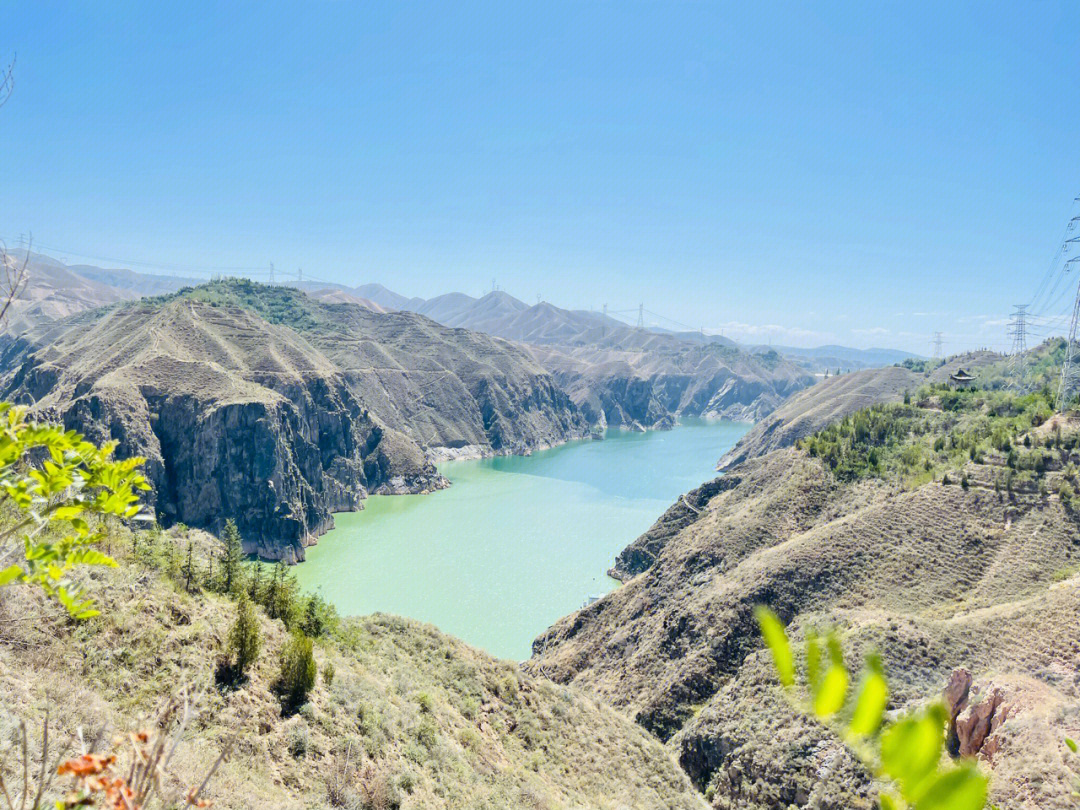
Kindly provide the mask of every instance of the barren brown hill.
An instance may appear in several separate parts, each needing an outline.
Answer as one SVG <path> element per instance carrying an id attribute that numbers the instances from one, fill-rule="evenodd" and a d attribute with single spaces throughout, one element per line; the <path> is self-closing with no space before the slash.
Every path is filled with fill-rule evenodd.
<path id="1" fill-rule="evenodd" d="M 871 807 L 870 780 L 837 740 L 792 711 L 782 699 L 753 619 L 754 606 L 766 603 L 779 613 L 797 637 L 809 627 L 838 626 L 849 656 L 874 648 L 881 651 L 893 690 L 891 709 L 935 699 L 956 667 L 967 667 L 985 692 L 1000 686 L 1010 708 L 983 763 L 993 771 L 993 800 L 1001 807 L 1064 808 L 1070 805 L 1071 777 L 1062 737 L 1080 732 L 1080 525 L 1066 480 L 1080 457 L 1073 437 L 1060 447 L 1047 437 L 1075 436 L 1079 424 L 1055 420 L 1031 432 L 1042 472 L 1014 477 L 1003 453 L 983 452 L 946 478 L 919 485 L 873 477 L 846 483 L 805 450 L 787 447 L 737 465 L 724 477 L 679 500 L 652 530 L 620 555 L 620 572 L 628 581 L 613 593 L 556 624 L 534 643 L 534 667 L 556 680 L 592 689 L 666 741 L 693 779 L 720 808 Z M 931 402 L 924 418 L 932 426 L 954 419 Z M 917 440 L 934 446 L 934 429 Z"/>
<path id="2" fill-rule="evenodd" d="M 31 252 L 28 257 L 23 254 L 7 254 L 8 265 L 20 264 L 25 258 L 28 275 L 27 283 L 13 302 L 7 322 L 1 326 L 4 333 L 12 335 L 20 334 L 39 324 L 55 321 L 76 313 L 108 304 L 137 297 L 134 292 L 116 288 L 96 280 L 81 276 L 60 262 Z"/>
<path id="3" fill-rule="evenodd" d="M 399 308 L 416 311 L 448 326 L 463 327 L 527 345 L 538 362 L 556 377 L 594 424 L 636 428 L 670 425 L 672 418 L 682 415 L 723 417 L 742 420 L 756 420 L 771 412 L 790 394 L 813 383 L 813 376 L 787 358 L 768 351 L 744 351 L 725 338 L 694 333 L 670 333 L 631 326 L 599 313 L 564 309 L 544 301 L 531 306 L 499 290 L 478 299 L 458 292 L 424 300 L 396 297 Z M 381 294 L 380 300 L 388 302 L 388 291 L 376 285 L 372 292 Z"/>
<path id="4" fill-rule="evenodd" d="M 178 296 L 138 301 L 40 326 L 9 346 L 0 359 L 5 375 L 5 398 L 33 404 L 35 411 L 58 419 L 97 440 L 117 439 L 121 455 L 144 455 L 154 492 L 149 499 L 164 525 L 180 522 L 216 530 L 230 516 L 240 525 L 247 549 L 272 558 L 303 559 L 303 547 L 332 526 L 331 512 L 357 509 L 368 491 L 423 491 L 445 485 L 426 455 L 436 449 L 484 454 L 523 452 L 584 435 L 588 427 L 568 397 L 520 348 L 486 336 L 447 328 L 412 313 L 379 314 L 352 304 L 322 304 L 294 290 L 234 281 L 207 285 Z"/>

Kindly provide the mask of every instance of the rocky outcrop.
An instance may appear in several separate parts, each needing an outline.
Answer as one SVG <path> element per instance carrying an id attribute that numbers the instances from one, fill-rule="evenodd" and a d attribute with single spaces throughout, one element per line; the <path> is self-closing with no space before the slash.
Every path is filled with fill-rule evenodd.
<path id="1" fill-rule="evenodd" d="M 991 688 L 987 696 L 981 697 L 978 686 L 973 686 L 973 678 L 970 672 L 963 668 L 954 670 L 943 692 L 943 700 L 949 719 L 947 745 L 950 755 L 964 757 L 981 756 L 989 760 L 1001 747 L 1001 739 L 995 733 L 1010 715 L 1009 707 L 1005 703 L 1005 695 L 1001 689 Z"/>
<path id="2" fill-rule="evenodd" d="M 417 493 L 447 486 L 428 456 L 473 447 L 479 455 L 524 452 L 586 435 L 589 426 L 565 393 L 518 348 L 486 336 L 448 329 L 412 313 L 380 314 L 352 304 L 319 304 L 296 291 L 231 281 L 205 287 L 181 295 L 82 314 L 41 328 L 7 344 L 0 358 L 5 398 L 32 405 L 40 416 L 56 419 L 97 441 L 116 440 L 121 456 L 143 455 L 152 491 L 146 499 L 162 524 L 184 523 L 218 532 L 228 516 L 237 521 L 247 551 L 292 562 L 304 559 L 304 548 L 333 525 L 333 512 L 357 510 L 368 493 Z"/>
<path id="3" fill-rule="evenodd" d="M 608 572 L 609 576 L 621 581 L 625 581 L 647 570 L 662 552 L 667 542 L 688 526 L 702 517 L 709 501 L 719 493 L 735 487 L 741 480 L 736 474 L 717 478 L 682 496 L 661 516 L 651 528 L 623 550 L 616 558 L 615 564 Z"/>

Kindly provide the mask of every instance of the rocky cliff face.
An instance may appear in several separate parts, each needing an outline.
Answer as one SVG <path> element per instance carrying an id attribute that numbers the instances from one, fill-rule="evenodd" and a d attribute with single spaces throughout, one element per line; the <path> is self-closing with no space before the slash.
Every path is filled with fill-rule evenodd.
<path id="1" fill-rule="evenodd" d="M 613 426 L 662 426 L 671 416 L 699 416 L 754 421 L 774 411 L 786 397 L 814 383 L 811 375 L 779 356 L 752 355 L 719 343 L 693 344 L 667 336 L 652 334 L 643 346 L 632 351 L 603 345 L 586 347 L 532 346 L 529 350 L 543 367 L 547 368 L 591 420 Z"/>
<path id="2" fill-rule="evenodd" d="M 6 370 L 4 397 L 33 405 L 37 412 L 84 432 L 96 441 L 117 440 L 120 455 L 144 455 L 153 491 L 148 499 L 164 525 L 180 522 L 217 531 L 228 516 L 238 521 L 247 551 L 290 561 L 303 560 L 304 548 L 332 526 L 332 512 L 356 510 L 369 492 L 424 492 L 447 485 L 427 457 L 430 448 L 474 446 L 482 453 L 519 452 L 585 435 L 587 423 L 563 392 L 521 352 L 494 339 L 438 326 L 418 316 L 373 313 L 350 304 L 321 305 L 294 291 L 236 282 L 211 286 L 162 301 L 148 301 L 82 314 L 38 329 L 8 344 L 0 358 L 0 368 Z"/>
<path id="3" fill-rule="evenodd" d="M 1006 716 L 992 693 L 979 710 L 958 699 L 957 738 L 970 750 L 992 738 L 995 802 L 1000 806 L 1051 806 L 1040 784 L 1065 786 L 1068 774 L 1060 757 L 1043 756 L 1053 740 L 1073 731 L 1060 708 L 1080 704 L 1076 627 L 1080 625 L 1080 577 L 1072 575 L 1080 558 L 1080 536 L 1075 515 L 1053 495 L 1016 492 L 1011 498 L 994 492 L 992 463 L 967 465 L 971 488 L 933 482 L 909 491 L 877 480 L 843 485 L 816 459 L 789 447 L 737 465 L 725 476 L 680 499 L 652 529 L 619 556 L 615 571 L 626 583 L 601 600 L 561 620 L 534 642 L 535 666 L 555 680 L 589 688 L 616 704 L 664 741 L 701 789 L 712 788 L 716 808 L 874 807 L 870 778 L 837 740 L 792 711 L 780 695 L 769 655 L 762 650 L 753 610 L 766 603 L 779 613 L 797 640 L 807 628 L 837 626 L 854 661 L 871 648 L 881 652 L 891 682 L 893 710 L 938 698 L 951 671 L 962 666 L 1008 691 Z"/>

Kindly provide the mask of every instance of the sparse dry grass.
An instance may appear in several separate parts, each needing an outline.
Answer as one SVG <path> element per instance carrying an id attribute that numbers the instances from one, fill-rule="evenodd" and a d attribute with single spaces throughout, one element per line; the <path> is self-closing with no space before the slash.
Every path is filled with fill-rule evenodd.
<path id="1" fill-rule="evenodd" d="M 328 687 L 321 675 L 308 703 L 286 719 L 271 686 L 277 674 L 277 653 L 287 636 L 281 624 L 260 614 L 265 646 L 247 684 L 224 692 L 215 687 L 214 674 L 235 609 L 232 601 L 214 594 L 190 594 L 154 569 L 130 558 L 130 538 L 119 532 L 113 550 L 127 557 L 119 569 L 95 578 L 103 616 L 77 626 L 27 589 L 0 590 L 0 748 L 8 744 L 17 715 L 33 721 L 49 706 L 58 736 L 68 738 L 81 726 L 89 736 L 132 727 L 185 685 L 196 695 L 195 713 L 173 767 L 178 784 L 189 784 L 205 773 L 224 745 L 234 744 L 233 754 L 214 777 L 207 794 L 222 808 L 396 807 L 543 808 L 701 807 L 701 800 L 666 751 L 640 727 L 574 689 L 560 687 L 473 649 L 423 624 L 383 615 L 344 621 L 336 637 L 316 643 L 319 668 L 331 662 L 336 674 Z M 202 554 L 216 542 L 200 532 L 190 532 Z"/>

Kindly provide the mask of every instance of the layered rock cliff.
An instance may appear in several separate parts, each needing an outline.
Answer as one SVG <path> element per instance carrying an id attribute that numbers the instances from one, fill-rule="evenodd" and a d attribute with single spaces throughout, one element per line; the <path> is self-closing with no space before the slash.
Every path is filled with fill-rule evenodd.
<path id="1" fill-rule="evenodd" d="M 350 304 L 320 304 L 295 291 L 236 281 L 213 284 L 161 299 L 150 299 L 77 315 L 33 330 L 6 346 L 0 359 L 5 376 L 3 397 L 32 405 L 35 411 L 84 432 L 94 440 L 116 439 L 120 455 L 144 455 L 153 491 L 147 499 L 164 525 L 178 522 L 218 530 L 228 516 L 238 521 L 247 551 L 291 561 L 303 559 L 304 548 L 332 525 L 332 512 L 357 509 L 368 492 L 423 492 L 446 485 L 427 456 L 431 448 L 471 446 L 482 454 L 522 452 L 586 435 L 587 423 L 564 392 L 518 348 L 489 337 L 445 328 L 412 313 L 381 314 Z"/>
<path id="2" fill-rule="evenodd" d="M 670 416 L 697 416 L 754 421 L 772 412 L 790 395 L 812 384 L 814 377 L 778 355 L 753 355 L 719 343 L 694 344 L 663 335 L 649 335 L 644 346 L 630 350 L 608 346 L 532 346 L 529 351 L 551 373 L 591 420 L 613 426 L 662 426 Z"/>

